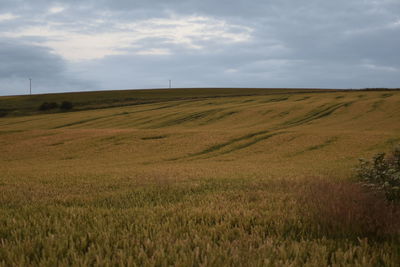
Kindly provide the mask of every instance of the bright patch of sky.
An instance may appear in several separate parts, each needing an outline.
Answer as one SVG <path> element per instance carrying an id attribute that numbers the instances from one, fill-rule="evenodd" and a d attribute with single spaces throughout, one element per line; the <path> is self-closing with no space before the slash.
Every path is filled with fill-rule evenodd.
<path id="1" fill-rule="evenodd" d="M 172 54 L 170 50 L 163 48 L 163 46 L 172 44 L 179 45 L 189 49 L 202 49 L 206 46 L 205 42 L 210 41 L 222 43 L 230 43 L 245 42 L 250 40 L 252 29 L 248 27 L 238 25 L 230 24 L 223 20 L 215 19 L 207 17 L 195 16 L 190 16 L 184 17 L 174 16 L 170 18 L 145 20 L 129 23 L 114 23 L 111 21 L 97 20 L 90 22 L 91 27 L 95 28 L 106 23 L 109 26 L 99 31 L 95 31 L 87 33 L 77 31 L 75 27 L 71 27 L 58 23 L 47 22 L 43 21 L 43 25 L 23 27 L 17 31 L 7 31 L 0 34 L 0 36 L 10 38 L 23 38 L 34 37 L 45 38 L 45 41 L 36 42 L 28 42 L 33 45 L 43 45 L 50 48 L 57 54 L 68 60 L 74 61 L 100 59 L 107 56 L 128 54 L 149 55 L 167 55 Z M 147 47 L 141 47 L 140 42 L 150 38 L 154 38 L 162 41 L 160 42 L 147 43 Z M 58 8 L 51 11 L 53 13 L 62 11 L 62 9 Z"/>
<path id="2" fill-rule="evenodd" d="M 11 13 L 3 13 L 5 14 L 0 14 L 0 22 L 9 20 L 13 20 L 19 17 Z"/>

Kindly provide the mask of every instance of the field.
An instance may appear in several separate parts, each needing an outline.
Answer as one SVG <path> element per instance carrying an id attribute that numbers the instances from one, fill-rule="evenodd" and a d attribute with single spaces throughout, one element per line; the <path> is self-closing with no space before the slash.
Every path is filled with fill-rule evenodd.
<path id="1" fill-rule="evenodd" d="M 399 230 L 396 209 L 383 201 L 380 195 L 371 194 L 354 181 L 354 170 L 360 157 L 368 158 L 379 151 L 387 151 L 400 142 L 400 91 L 346 91 L 330 90 L 194 89 L 181 90 L 127 91 L 0 97 L 0 173 L 0 265 L 9 266 L 68 266 L 72 265 L 129 266 L 222 266 L 226 265 L 245 266 L 396 266 L 400 260 Z M 69 112 L 40 112 L 36 109 L 43 101 L 73 101 L 74 109 Z"/>

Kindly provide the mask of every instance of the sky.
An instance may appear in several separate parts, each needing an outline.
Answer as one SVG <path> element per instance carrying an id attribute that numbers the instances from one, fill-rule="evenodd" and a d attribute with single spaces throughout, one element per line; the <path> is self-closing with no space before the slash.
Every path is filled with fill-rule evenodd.
<path id="1" fill-rule="evenodd" d="M 167 88 L 171 79 L 173 87 L 246 87 L 277 88 L 351 88 L 400 87 L 400 0 L 338 0 L 334 1 L 318 0 L 199 0 L 68 0 L 61 1 L 39 0 L 0 0 L 0 95 L 16 95 L 29 93 L 29 78 L 31 78 L 33 93 L 126 89 Z"/>

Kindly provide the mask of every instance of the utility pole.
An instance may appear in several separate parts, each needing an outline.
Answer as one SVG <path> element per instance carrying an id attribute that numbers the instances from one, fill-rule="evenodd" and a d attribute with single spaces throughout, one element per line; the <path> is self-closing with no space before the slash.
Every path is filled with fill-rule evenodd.
<path id="1" fill-rule="evenodd" d="M 169 87 L 171 90 L 171 80 L 169 80 Z"/>
<path id="2" fill-rule="evenodd" d="M 30 96 L 32 93 L 32 80 L 33 79 L 29 78 L 30 84 Z"/>

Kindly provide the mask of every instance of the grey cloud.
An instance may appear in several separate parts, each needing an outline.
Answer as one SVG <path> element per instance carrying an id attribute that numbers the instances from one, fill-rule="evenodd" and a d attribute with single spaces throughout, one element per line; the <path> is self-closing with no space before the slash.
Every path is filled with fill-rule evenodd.
<path id="1" fill-rule="evenodd" d="M 13 77 L 19 78 L 33 75 L 39 78 L 43 78 L 52 72 L 58 73 L 62 71 L 64 66 L 62 60 L 57 56 L 51 54 L 48 48 L 37 47 L 19 44 L 15 44 L 10 41 L 4 41 L 0 43 L 0 78 Z"/>
<path id="2" fill-rule="evenodd" d="M 145 38 L 136 42 L 135 46 L 119 48 L 126 55 L 116 55 L 84 62 L 71 63 L 51 53 L 48 48 L 26 45 L 27 40 L 45 44 L 46 38 L 34 36 L 13 40 L 13 45 L 0 44 L 0 60 L 7 60 L 10 64 L 0 63 L 0 75 L 2 81 L 23 80 L 28 72 L 35 73 L 43 82 L 63 90 L 70 90 L 58 84 L 68 84 L 68 88 L 75 87 L 77 91 L 86 88 L 106 89 L 163 87 L 171 77 L 176 86 L 214 86 L 301 87 L 359 88 L 364 87 L 400 87 L 400 18 L 400 1 L 396 0 L 311 1 L 283 0 L 279 1 L 267 0 L 202 1 L 192 0 L 156 0 L 150 1 L 112 0 L 59 1 L 41 0 L 36 1 L 18 0 L 1 0 L 0 14 L 8 12 L 19 15 L 19 19 L 0 22 L 0 32 L 20 29 L 30 25 L 40 25 L 46 22 L 58 23 L 60 29 L 67 28 L 83 34 L 112 31 L 117 23 L 129 23 L 152 18 L 167 18 L 171 16 L 185 16 L 196 15 L 220 19 L 229 23 L 252 28 L 251 39 L 245 42 L 225 43 L 218 39 L 195 40 L 203 49 L 189 49 L 166 38 L 160 37 Z M 131 55 L 137 51 L 148 48 L 169 50 L 171 55 Z M 49 8 L 58 5 L 67 7 L 64 12 L 55 14 L 46 13 Z M 97 86 L 87 80 L 97 81 Z M 230 33 L 234 32 L 236 28 L 229 28 Z"/>
<path id="3" fill-rule="evenodd" d="M 20 94 L 26 92 L 28 78 L 33 78 L 35 85 L 35 90 L 42 92 L 54 92 L 66 90 L 78 90 L 94 88 L 94 83 L 79 78 L 68 70 L 66 64 L 60 57 L 53 54 L 48 48 L 15 43 L 15 40 L 0 40 L 0 94 Z"/>

